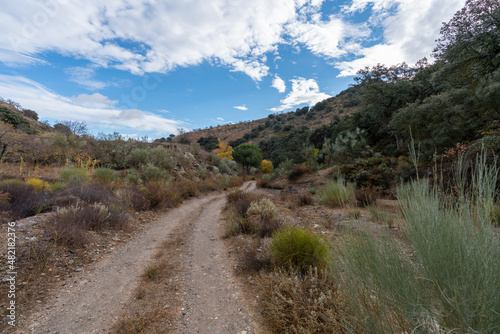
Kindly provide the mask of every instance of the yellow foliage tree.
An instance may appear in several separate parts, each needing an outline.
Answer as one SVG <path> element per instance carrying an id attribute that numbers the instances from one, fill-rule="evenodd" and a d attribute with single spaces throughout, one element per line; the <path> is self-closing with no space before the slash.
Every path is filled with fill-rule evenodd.
<path id="1" fill-rule="evenodd" d="M 218 140 L 218 148 L 217 148 L 212 152 L 215 152 L 217 156 L 218 156 L 222 159 L 225 158 L 230 160 L 234 160 L 233 159 L 232 155 L 233 149 L 230 145 L 225 144 L 219 137 Z"/>
<path id="2" fill-rule="evenodd" d="M 261 166 L 261 170 L 266 174 L 269 174 L 273 172 L 274 168 L 272 162 L 267 160 L 262 160 Z"/>

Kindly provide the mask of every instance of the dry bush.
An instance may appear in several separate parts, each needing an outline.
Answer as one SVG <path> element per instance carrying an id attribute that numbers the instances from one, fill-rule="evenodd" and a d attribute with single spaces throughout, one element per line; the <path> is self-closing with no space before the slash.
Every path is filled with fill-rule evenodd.
<path id="1" fill-rule="evenodd" d="M 258 246 L 253 243 L 248 245 L 241 255 L 239 263 L 240 261 L 239 271 L 246 274 L 251 273 L 257 273 L 262 270 L 271 267 L 271 262 L 269 257 L 262 252 L 257 251 Z M 258 243 L 261 241 L 257 239 Z"/>
<path id="2" fill-rule="evenodd" d="M 181 180 L 177 180 L 172 184 L 171 189 L 174 192 L 178 193 L 181 199 L 186 199 L 188 198 L 197 196 L 200 192 L 199 187 L 197 182 L 187 179 L 179 179 Z"/>
<path id="3" fill-rule="evenodd" d="M 235 187 L 239 187 L 243 185 L 244 181 L 242 177 L 240 176 L 231 176 L 229 180 L 228 187 L 232 188 Z"/>
<path id="4" fill-rule="evenodd" d="M 89 239 L 86 233 L 87 230 L 100 231 L 108 229 L 112 229 L 119 230 L 124 229 L 128 226 L 129 218 L 119 207 L 108 207 L 99 203 L 90 204 L 79 202 L 78 204 L 70 207 L 56 209 L 55 214 L 51 220 L 50 228 L 47 231 L 49 238 L 57 243 L 61 243 L 69 246 L 82 247 L 88 243 Z"/>
<path id="5" fill-rule="evenodd" d="M 261 220 L 261 221 L 257 226 L 257 233 L 260 237 L 264 238 L 265 237 L 270 237 L 274 234 L 273 233 L 283 228 L 284 224 L 279 219 L 275 217 L 270 217 L 272 218 L 266 218 Z"/>
<path id="6" fill-rule="evenodd" d="M 165 182 L 161 181 L 153 181 L 146 184 L 146 187 L 142 188 L 144 194 L 144 198 L 148 201 L 150 209 L 155 210 L 159 210 L 167 208 L 174 208 L 177 202 L 178 195 L 176 195 L 174 190 L 171 190 Z"/>
<path id="7" fill-rule="evenodd" d="M 227 196 L 227 202 L 229 207 L 233 206 L 241 217 L 245 216 L 252 202 L 259 198 L 255 195 L 245 191 L 237 190 L 236 191 L 230 192 Z"/>
<path id="8" fill-rule="evenodd" d="M 310 270 L 306 276 L 290 273 L 279 269 L 270 274 L 262 274 L 259 283 L 262 289 L 262 295 L 260 306 L 264 322 L 269 332 L 274 333 L 346 333 L 341 324 L 341 311 L 338 300 L 335 285 L 327 273 Z"/>
<path id="9" fill-rule="evenodd" d="M 262 178 L 257 182 L 257 186 L 261 188 L 274 189 L 280 189 L 278 190 L 284 189 L 284 185 L 282 184 L 277 183 L 270 180 L 264 179 L 266 178 Z"/>
<path id="10" fill-rule="evenodd" d="M 129 187 L 126 191 L 126 201 L 130 207 L 137 211 L 144 211 L 149 210 L 150 206 L 150 202 L 146 199 L 145 192 L 147 188 L 143 188 L 144 190 L 145 191 L 141 191 L 138 187 Z"/>
<path id="11" fill-rule="evenodd" d="M 300 178 L 302 175 L 310 173 L 311 171 L 309 168 L 303 165 L 295 165 L 291 171 L 288 175 L 288 179 L 292 181 L 294 181 Z"/>
<path id="12" fill-rule="evenodd" d="M 4 200 L 2 205 L 0 202 L 0 211 L 8 212 L 7 217 L 12 220 L 16 220 L 32 216 L 50 210 L 52 205 L 50 195 L 44 192 L 37 191 L 31 186 L 21 182 L 11 181 L 5 181 L 0 184 L 0 193 L 3 193 Z"/>
<path id="13" fill-rule="evenodd" d="M 297 205 L 299 206 L 312 205 L 314 202 L 313 195 L 310 193 L 306 191 L 304 191 L 297 195 L 296 200 Z"/>
<path id="14" fill-rule="evenodd" d="M 271 188 L 270 184 L 271 184 L 269 180 L 262 178 L 257 182 L 257 186 L 261 188 Z"/>
<path id="15" fill-rule="evenodd" d="M 381 198 L 381 191 L 375 187 L 371 186 L 363 186 L 363 187 L 356 189 L 354 195 L 355 193 L 355 198 L 358 203 L 363 206 L 369 206 L 375 203 L 377 199 Z"/>
<path id="16" fill-rule="evenodd" d="M 72 196 L 77 198 L 89 204 L 96 203 L 104 203 L 108 204 L 117 202 L 118 199 L 114 192 L 106 188 L 103 184 L 99 183 L 92 183 L 85 185 L 71 188 L 63 192 L 60 196 Z"/>
<path id="17" fill-rule="evenodd" d="M 217 182 L 212 178 L 208 178 L 201 182 L 199 186 L 199 190 L 203 193 L 208 192 L 215 191 L 219 190 L 219 186 Z"/>
<path id="18" fill-rule="evenodd" d="M 38 271 L 42 271 L 48 263 L 50 259 L 55 253 L 57 250 L 55 242 L 51 241 L 47 238 L 42 238 L 38 240 L 29 243 L 27 247 L 23 247 L 19 250 L 17 259 L 20 264 L 27 265 L 35 267 Z"/>
<path id="19" fill-rule="evenodd" d="M 241 234 L 252 234 L 255 232 L 256 228 L 253 222 L 243 217 L 233 208 L 233 211 L 226 217 L 225 226 L 225 237 L 229 237 L 234 236 Z"/>
<path id="20" fill-rule="evenodd" d="M 1 206 L 8 203 L 10 199 L 10 197 L 8 193 L 0 191 L 0 206 Z"/>

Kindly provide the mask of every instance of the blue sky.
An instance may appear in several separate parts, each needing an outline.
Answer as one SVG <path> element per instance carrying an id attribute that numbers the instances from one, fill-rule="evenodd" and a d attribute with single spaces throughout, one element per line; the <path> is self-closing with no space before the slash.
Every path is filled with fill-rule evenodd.
<path id="1" fill-rule="evenodd" d="M 466 0 L 195 0 L 90 0 L 86 1 L 54 0 L 17 0 L 3 4 L 0 18 L 0 96 L 20 103 L 24 107 L 37 111 L 41 119 L 52 123 L 64 120 L 85 121 L 92 134 L 117 132 L 130 137 L 165 137 L 181 128 L 188 130 L 266 117 L 270 113 L 294 110 L 305 105 L 312 105 L 347 88 L 358 69 L 379 63 L 389 65 L 405 62 L 412 64 L 431 53 L 443 21 L 447 22 Z"/>

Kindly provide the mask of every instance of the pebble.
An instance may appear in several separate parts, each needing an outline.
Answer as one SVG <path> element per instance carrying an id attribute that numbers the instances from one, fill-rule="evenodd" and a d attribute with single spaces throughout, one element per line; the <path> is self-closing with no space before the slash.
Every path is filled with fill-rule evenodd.
<path id="1" fill-rule="evenodd" d="M 82 268 L 78 268 L 73 271 L 77 272 L 80 272 L 84 269 Z"/>
<path id="2" fill-rule="evenodd" d="M 40 323 L 36 322 L 32 324 L 28 327 L 30 328 L 34 328 L 40 326 Z"/>

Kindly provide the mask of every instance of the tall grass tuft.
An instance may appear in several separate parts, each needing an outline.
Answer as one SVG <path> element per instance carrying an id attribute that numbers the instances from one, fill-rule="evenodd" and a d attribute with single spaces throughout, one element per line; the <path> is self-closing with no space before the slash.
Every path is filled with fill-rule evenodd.
<path id="1" fill-rule="evenodd" d="M 341 177 L 336 181 L 331 181 L 322 187 L 318 190 L 319 202 L 324 205 L 331 207 L 344 207 L 349 205 L 352 203 L 354 195 L 354 184 L 346 183 Z"/>
<path id="2" fill-rule="evenodd" d="M 486 164 L 484 154 L 478 157 L 469 183 L 465 177 L 455 187 L 463 186 L 458 198 L 451 196 L 443 196 L 443 190 L 431 186 L 427 180 L 414 181 L 398 188 L 398 199 L 406 223 L 403 228 L 408 244 L 400 247 L 388 237 L 381 241 L 371 236 L 355 236 L 340 247 L 336 271 L 338 275 L 352 308 L 350 319 L 351 329 L 362 332 L 414 332 L 495 333 L 500 332 L 500 274 L 500 241 L 492 226 L 493 202 L 495 195 L 495 184 L 499 171 L 495 163 Z"/>

